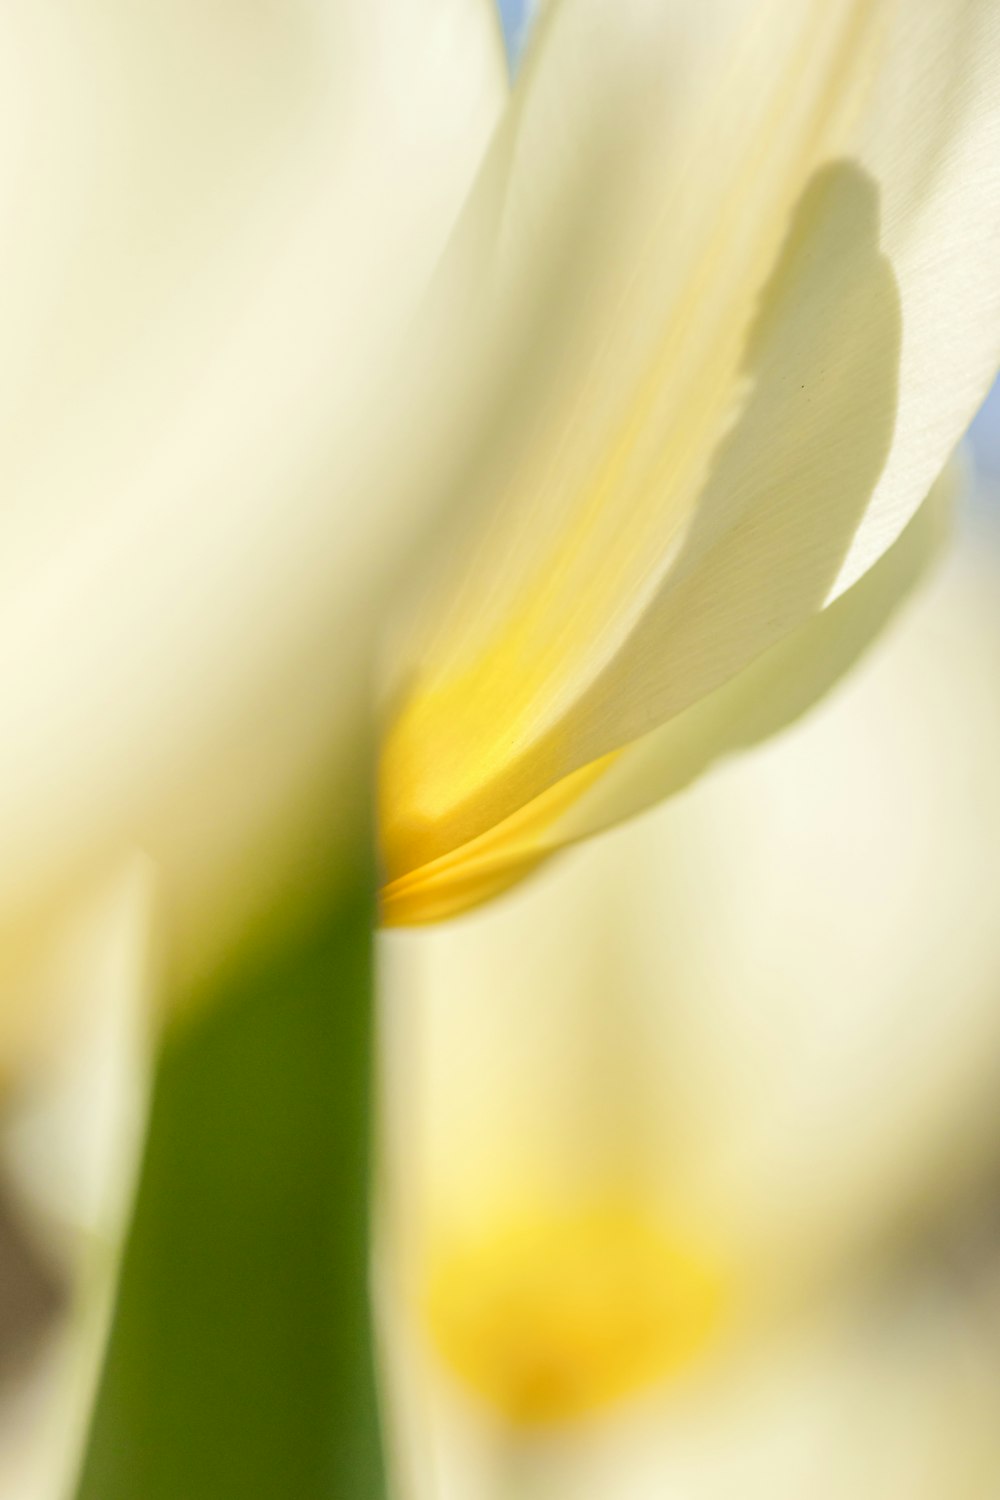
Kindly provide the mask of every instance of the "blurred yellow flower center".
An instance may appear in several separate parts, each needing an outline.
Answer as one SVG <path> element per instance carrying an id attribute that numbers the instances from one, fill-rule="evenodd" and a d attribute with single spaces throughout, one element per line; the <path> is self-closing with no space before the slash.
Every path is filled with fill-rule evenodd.
<path id="1" fill-rule="evenodd" d="M 673 1241 L 648 1214 L 630 1207 L 604 1206 L 582 1212 L 513 1220 L 484 1238 L 452 1247 L 434 1257 L 426 1307 L 435 1344 L 450 1369 L 511 1421 L 527 1427 L 580 1418 L 670 1374 L 702 1349 L 715 1327 L 721 1300 L 721 1281 L 714 1268 Z"/>

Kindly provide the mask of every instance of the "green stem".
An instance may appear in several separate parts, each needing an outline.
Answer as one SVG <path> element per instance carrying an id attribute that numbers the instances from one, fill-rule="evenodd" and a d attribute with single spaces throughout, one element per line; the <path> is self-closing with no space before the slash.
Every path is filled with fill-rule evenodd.
<path id="1" fill-rule="evenodd" d="M 133 1225 L 125 1254 L 118 1306 L 77 1500 L 380 1500 L 385 1492 L 377 1419 L 367 1287 L 369 1142 L 372 1035 L 371 898 L 368 883 L 339 900 L 307 934 L 232 981 L 167 1045 L 158 1068 L 147 1149 Z"/>

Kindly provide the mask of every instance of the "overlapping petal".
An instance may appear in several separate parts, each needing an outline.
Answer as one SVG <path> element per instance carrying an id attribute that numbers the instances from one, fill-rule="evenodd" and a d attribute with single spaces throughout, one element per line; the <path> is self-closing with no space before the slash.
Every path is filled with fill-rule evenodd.
<path id="1" fill-rule="evenodd" d="M 478 839 L 384 887 L 381 913 L 388 926 L 432 922 L 476 905 L 507 888 L 557 850 L 629 819 L 690 784 L 714 761 L 780 731 L 811 707 L 853 665 L 915 586 L 926 578 L 951 534 L 950 520 L 954 497 L 964 482 L 964 465 L 955 459 L 904 533 L 870 571 L 830 607 L 812 616 L 743 671 L 650 734 L 570 776 Z"/>
<path id="2" fill-rule="evenodd" d="M 559 809 L 600 772 L 600 761 L 694 706 L 844 592 L 894 541 L 936 481 L 1000 363 L 1000 319 L 992 253 L 1000 229 L 998 15 L 984 0 L 936 0 L 915 16 L 897 3 L 633 4 L 611 9 L 592 0 L 564 0 L 546 11 L 514 101 L 455 244 L 448 277 L 462 311 L 462 387 L 454 390 L 467 432 L 449 482 L 468 512 L 470 540 L 430 586 L 431 603 L 403 663 L 382 763 L 383 843 L 388 880 L 412 885 L 395 921 L 428 917 L 413 887 L 436 861 L 461 862 L 501 825 L 548 795 Z"/>

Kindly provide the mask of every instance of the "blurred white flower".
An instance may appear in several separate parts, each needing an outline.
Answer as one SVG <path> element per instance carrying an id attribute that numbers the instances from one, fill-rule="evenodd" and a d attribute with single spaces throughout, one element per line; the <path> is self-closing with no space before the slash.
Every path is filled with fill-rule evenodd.
<path id="1" fill-rule="evenodd" d="M 907 1237 L 975 1184 L 1000 1142 L 1000 949 L 995 920 L 1000 878 L 1000 619 L 997 538 L 972 537 L 821 709 L 771 743 L 720 769 L 659 812 L 590 845 L 490 910 L 435 930 L 383 935 L 384 1185 L 378 1270 L 402 1493 L 453 1500 L 533 1494 L 577 1500 L 827 1495 L 977 1500 L 1000 1484 L 995 1408 L 1000 1373 L 937 1280 L 894 1287 L 888 1272 Z"/>
<path id="2" fill-rule="evenodd" d="M 82 1436 L 143 1127 L 147 1030 L 158 1002 L 190 992 L 267 919 L 321 897 L 363 821 L 370 653 L 390 585 L 419 517 L 407 486 L 396 482 L 383 390 L 506 95 L 506 75 L 495 18 L 480 0 L 326 0 L 243 6 L 220 0 L 70 0 L 66 5 L 13 4 L 0 10 L 0 697 L 5 704 L 0 773 L 0 1142 L 26 1218 L 69 1297 L 16 1411 L 0 1410 L 0 1492 L 21 1500 L 63 1492 Z M 147 955 L 152 903 L 167 952 L 153 983 L 125 953 Z"/>
<path id="3" fill-rule="evenodd" d="M 77 0 L 62 6 L 6 5 L 0 17 L 0 333 L 4 354 L 0 390 L 0 694 L 5 706 L 0 762 L 0 936 L 5 952 L 74 901 L 135 845 L 154 856 L 171 936 L 170 980 L 176 990 L 200 977 L 279 898 L 309 900 L 358 818 L 370 637 L 415 521 L 405 487 L 388 482 L 392 450 L 380 428 L 382 389 L 506 94 L 497 21 L 481 0 L 307 0 L 246 8 L 219 0 Z M 5 1025 L 14 1000 L 3 991 Z"/>

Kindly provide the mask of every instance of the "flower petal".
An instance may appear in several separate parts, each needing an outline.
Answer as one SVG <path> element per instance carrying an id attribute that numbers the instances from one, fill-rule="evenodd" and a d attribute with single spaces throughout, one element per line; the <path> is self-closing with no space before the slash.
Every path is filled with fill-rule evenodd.
<path id="1" fill-rule="evenodd" d="M 111 1316 L 118 1266 L 146 1127 L 155 990 L 154 887 L 148 860 L 133 856 L 65 911 L 34 956 L 34 998 L 45 1002 L 50 1025 L 49 1048 L 22 1062 L 6 1104 L 0 1148 L 4 1178 L 15 1190 L 30 1229 L 69 1290 L 68 1305 L 57 1314 L 21 1392 L 22 1404 L 0 1415 L 14 1430 L 0 1432 L 0 1480 L 6 1493 L 49 1499 L 69 1493 L 81 1453 Z M 4 1010 L 17 1001 L 4 983 Z"/>
<path id="2" fill-rule="evenodd" d="M 218 0 L 85 0 L 68 7 L 5 6 L 0 20 L 0 329 L 5 357 L 0 377 L 0 689 L 5 727 L 0 753 L 0 910 L 4 915 L 134 835 L 182 877 L 181 942 L 214 950 L 316 847 L 316 823 L 299 805 L 330 785 L 330 829 L 345 819 L 338 779 L 364 717 L 364 656 L 385 581 L 409 528 L 386 487 L 361 494 L 356 436 L 445 241 L 507 92 L 499 30 L 489 0 L 304 0 L 246 8 Z"/>
<path id="3" fill-rule="evenodd" d="M 640 0 L 610 9 L 594 0 L 564 0 L 544 17 L 511 112 L 462 230 L 452 275 L 465 309 L 467 443 L 455 468 L 455 486 L 488 512 L 411 652 L 387 740 L 382 777 L 386 871 L 395 880 L 478 839 L 561 781 L 689 708 L 838 596 L 897 536 L 943 468 L 1000 363 L 1000 303 L 993 263 L 1000 222 L 996 161 L 1000 141 L 1000 15 L 988 0 L 934 0 L 916 17 L 892 0 L 729 1 L 705 7 Z"/>
<path id="4" fill-rule="evenodd" d="M 1000 1390 L 988 1316 L 965 1290 L 939 1273 L 910 1283 L 859 1287 L 789 1333 L 690 1389 L 656 1392 L 641 1406 L 530 1444 L 502 1433 L 450 1387 L 410 1334 L 400 1302 L 385 1296 L 386 1349 L 392 1393 L 387 1413 L 403 1491 L 412 1500 L 501 1492 L 511 1473 L 552 1500 L 658 1500 L 665 1494 L 699 1500 L 797 1500 L 808 1493 L 812 1500 L 968 1500 L 993 1494 L 1000 1482 L 1000 1451 L 994 1414 Z"/>
<path id="5" fill-rule="evenodd" d="M 938 557 L 947 536 L 954 495 L 961 482 L 962 466 L 955 460 L 904 533 L 871 570 L 829 608 L 812 617 L 732 679 L 639 741 L 567 778 L 482 837 L 382 888 L 382 920 L 388 927 L 438 921 L 494 897 L 561 848 L 621 823 L 689 785 L 715 760 L 775 734 L 813 706 L 855 662 Z"/>

